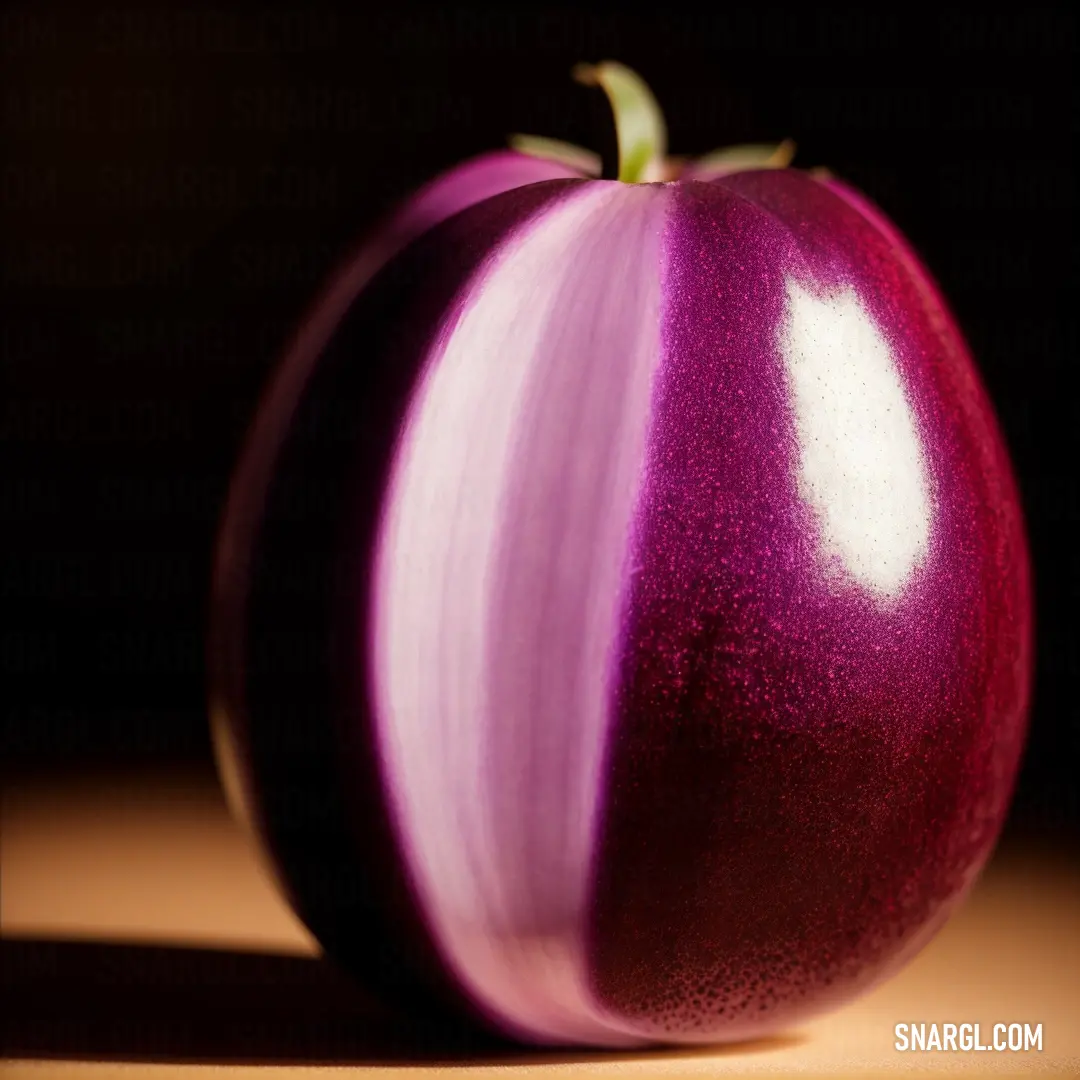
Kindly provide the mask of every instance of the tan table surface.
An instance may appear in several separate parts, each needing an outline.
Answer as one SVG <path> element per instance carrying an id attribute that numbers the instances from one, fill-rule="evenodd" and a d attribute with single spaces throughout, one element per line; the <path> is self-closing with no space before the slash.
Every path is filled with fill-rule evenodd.
<path id="1" fill-rule="evenodd" d="M 1080 1076 L 1080 865 L 1046 853 L 1005 849 L 996 856 L 969 901 L 928 948 L 899 976 L 849 1006 L 778 1038 L 733 1047 L 624 1053 L 489 1053 L 467 1056 L 415 1035 L 396 1034 L 359 991 L 318 959 L 318 948 L 278 896 L 245 835 L 231 820 L 211 776 L 160 771 L 7 784 L 0 809 L 0 927 L 4 942 L 3 986 L 20 1019 L 11 1023 L 16 1059 L 0 1062 L 3 1080 L 27 1077 L 217 1078 L 340 1075 L 371 1077 L 489 1076 L 532 1077 L 893 1076 L 900 1072 Z M 985 1041 L 995 1021 L 1043 1024 L 1042 1053 L 902 1053 L 893 1049 L 895 1023 L 980 1022 Z"/>

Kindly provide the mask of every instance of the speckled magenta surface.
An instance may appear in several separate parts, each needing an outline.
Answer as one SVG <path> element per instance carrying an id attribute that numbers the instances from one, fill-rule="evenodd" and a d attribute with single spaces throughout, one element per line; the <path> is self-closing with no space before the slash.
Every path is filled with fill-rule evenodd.
<path id="1" fill-rule="evenodd" d="M 656 1037 L 757 1034 L 878 979 L 935 929 L 987 853 L 1003 818 L 1019 753 L 1030 669 L 1030 603 L 1027 558 L 1016 492 L 995 423 L 962 341 L 919 265 L 856 209 L 798 172 L 740 174 L 709 188 L 692 183 L 676 190 L 666 238 L 664 342 L 647 457 L 648 480 L 636 521 L 636 569 L 627 610 L 591 938 L 593 985 L 605 1005 Z"/>
<path id="2" fill-rule="evenodd" d="M 963 343 L 928 275 L 892 228 L 856 194 L 788 169 L 665 185 L 571 184 L 518 227 L 463 286 L 424 362 L 396 455 L 376 565 L 373 698 L 391 800 L 421 906 L 455 976 L 489 1016 L 525 1037 L 619 1043 L 641 1038 L 713 1039 L 755 1036 L 853 993 L 897 965 L 938 926 L 988 853 L 1004 814 L 1020 749 L 1030 666 L 1029 583 L 1020 512 L 1001 438 Z"/>
<path id="3" fill-rule="evenodd" d="M 844 1000 L 897 969 L 942 924 L 986 859 L 1003 821 L 1022 747 L 1033 656 L 1030 573 L 1019 500 L 1003 442 L 971 357 L 936 285 L 895 228 L 855 190 L 790 168 L 738 173 L 715 181 L 630 185 L 527 169 L 505 154 L 439 180 L 346 268 L 299 337 L 250 445 L 218 554 L 218 708 L 281 875 L 327 950 L 404 1002 L 435 985 L 494 1030 L 530 1042 L 608 1045 L 755 1038 Z M 320 494 L 315 514 L 297 521 L 285 495 L 309 486 Z M 277 638 L 295 627 L 309 645 L 299 668 Z M 302 562 L 318 588 L 281 594 Z"/>

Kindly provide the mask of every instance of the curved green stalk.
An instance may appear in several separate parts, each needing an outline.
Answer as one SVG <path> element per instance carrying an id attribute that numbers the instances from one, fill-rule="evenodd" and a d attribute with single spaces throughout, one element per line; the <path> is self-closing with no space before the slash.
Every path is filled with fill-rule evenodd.
<path id="1" fill-rule="evenodd" d="M 578 64 L 572 70 L 573 77 L 582 84 L 602 88 L 611 106 L 615 123 L 619 158 L 617 179 L 624 183 L 668 182 L 680 179 L 709 180 L 746 170 L 789 167 L 795 153 L 795 143 L 787 138 L 777 144 L 748 144 L 724 148 L 696 158 L 667 158 L 667 129 L 661 109 L 646 83 L 632 70 L 618 62 L 606 61 L 598 64 Z M 593 151 L 559 140 L 539 136 L 515 135 L 509 139 L 512 148 L 522 153 L 559 162 L 587 177 L 596 178 L 601 175 L 601 159 Z"/>
<path id="2" fill-rule="evenodd" d="M 607 61 L 596 65 L 580 64 L 573 69 L 573 77 L 584 85 L 601 87 L 608 97 L 614 115 L 619 155 L 618 180 L 625 183 L 637 183 L 658 181 L 664 178 L 663 165 L 667 150 L 666 125 L 659 105 L 645 82 L 632 70 L 617 62 Z"/>

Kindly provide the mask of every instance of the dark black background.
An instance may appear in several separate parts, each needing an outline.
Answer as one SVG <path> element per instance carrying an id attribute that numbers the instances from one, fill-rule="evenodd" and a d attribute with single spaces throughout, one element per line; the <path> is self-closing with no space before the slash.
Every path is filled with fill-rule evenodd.
<path id="1" fill-rule="evenodd" d="M 1076 602 L 1078 594 L 1077 396 L 1069 384 L 1077 359 L 1074 141 L 1076 136 L 1075 17 L 1067 6 L 1008 11 L 851 9 L 657 5 L 644 15 L 552 9 L 269 6 L 259 13 L 223 5 L 60 5 L 34 0 L 0 14 L 0 304 L 0 606 L 0 690 L 5 708 L 4 755 L 8 766 L 158 760 L 211 760 L 204 707 L 203 641 L 211 549 L 228 474 L 260 390 L 286 337 L 327 276 L 381 211 L 429 176 L 520 131 L 602 145 L 606 105 L 568 77 L 577 60 L 621 59 L 644 75 L 666 110 L 673 153 L 699 153 L 731 143 L 795 138 L 801 166 L 826 165 L 870 194 L 907 233 L 943 285 L 971 341 L 1013 452 L 1027 510 L 1036 569 L 1039 625 L 1037 689 L 1032 733 L 1012 820 L 1013 830 L 1075 837 L 1080 822 Z"/>

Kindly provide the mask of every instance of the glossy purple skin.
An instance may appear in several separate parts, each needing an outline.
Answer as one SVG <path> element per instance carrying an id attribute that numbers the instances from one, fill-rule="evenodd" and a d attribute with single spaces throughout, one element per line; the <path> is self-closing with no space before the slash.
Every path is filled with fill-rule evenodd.
<path id="1" fill-rule="evenodd" d="M 964 343 L 928 275 L 890 227 L 864 216 L 866 203 L 840 186 L 838 195 L 795 171 L 736 174 L 709 188 L 687 184 L 671 222 L 664 359 L 649 450 L 650 484 L 637 521 L 641 564 L 626 619 L 619 700 L 591 934 L 593 982 L 600 1000 L 651 1036 L 757 1036 L 852 994 L 894 970 L 938 928 L 985 860 L 1003 822 L 1022 745 L 1031 668 L 1031 605 L 1028 559 L 1017 494 L 1001 438 Z M 858 586 L 824 587 L 814 554 L 815 525 L 791 480 L 795 438 L 788 387 L 776 376 L 775 328 L 782 317 L 784 272 L 794 272 L 819 287 L 851 286 L 888 339 L 913 411 L 930 485 L 929 550 L 897 601 L 883 605 Z"/>
<path id="2" fill-rule="evenodd" d="M 1023 741 L 1032 662 L 1030 573 L 1019 502 L 1001 435 L 962 338 L 928 274 L 893 227 L 856 192 L 794 170 L 772 170 L 650 188 L 665 203 L 659 262 L 640 272 L 659 277 L 660 331 L 642 462 L 644 479 L 633 508 L 626 580 L 618 628 L 586 911 L 559 922 L 561 876 L 547 873 L 530 915 L 580 948 L 587 1003 L 580 1027 L 516 1018 L 458 985 L 465 1006 L 495 1028 L 535 1041 L 718 1041 L 760 1036 L 851 996 L 895 970 L 939 928 L 987 858 L 1006 812 Z M 230 498 L 217 575 L 217 687 L 226 770 L 258 819 L 268 773 L 244 747 L 265 718 L 249 714 L 244 636 L 261 631 L 245 604 L 249 567 L 261 553 L 267 489 L 289 455 L 289 425 L 351 305 L 364 306 L 365 289 L 387 260 L 459 208 L 408 266 L 404 323 L 471 279 L 484 255 L 474 237 L 497 246 L 581 188 L 558 170 L 499 155 L 438 181 L 345 271 L 299 336 L 256 426 Z M 823 550 L 821 509 L 800 485 L 800 458 L 839 399 L 858 400 L 863 373 L 826 367 L 832 396 L 807 435 L 797 423 L 816 408 L 781 356 L 793 281 L 809 295 L 847 297 L 878 329 L 910 410 L 925 499 L 876 510 L 875 527 Z M 366 652 L 374 621 L 362 614 L 353 632 L 361 668 L 335 750 L 349 784 L 349 763 L 386 740 L 373 687 L 381 677 Z M 559 839 L 544 835 L 546 816 L 567 792 L 517 781 L 513 727 L 497 729 L 510 779 L 492 786 L 533 817 L 540 851 Z M 420 375 L 438 337 L 422 319 L 415 330 L 375 346 L 394 368 Z M 428 901 L 415 888 L 412 900 L 428 948 L 444 954 L 443 979 L 457 979 Z M 302 912 L 306 889 L 274 828 L 256 822 Z M 397 862 L 417 859 L 413 824 L 397 817 Z M 390 491 L 379 485 L 370 503 L 350 512 L 366 523 L 384 514 Z M 374 534 L 365 523 L 356 546 L 361 580 L 374 560 Z M 557 741 L 575 729 L 576 717 L 556 711 L 543 728 Z M 367 830 L 371 805 L 352 809 L 351 836 Z M 900 536 L 918 525 L 915 547 L 891 540 L 889 513 Z M 514 855 L 513 815 L 495 825 Z M 388 794 L 397 781 L 383 756 L 381 780 Z M 515 675 L 511 647 L 504 685 L 511 701 Z M 365 583 L 353 607 L 369 611 Z M 813 323 L 799 331 L 812 353 Z M 578 437 L 608 440 L 601 426 Z M 399 451 L 378 445 L 385 466 Z M 901 446 L 897 476 L 911 468 Z M 582 836 L 593 826 L 569 819 Z"/>

